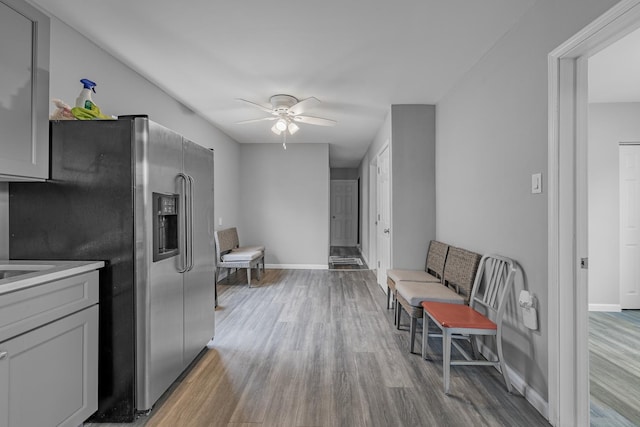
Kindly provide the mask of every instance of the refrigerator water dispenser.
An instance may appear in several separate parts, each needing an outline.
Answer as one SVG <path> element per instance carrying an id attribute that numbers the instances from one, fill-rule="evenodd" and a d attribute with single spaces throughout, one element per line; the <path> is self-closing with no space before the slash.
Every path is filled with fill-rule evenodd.
<path id="1" fill-rule="evenodd" d="M 153 199 L 154 212 L 153 219 L 153 262 L 158 261 L 175 256 L 179 254 L 178 237 L 178 204 L 179 196 L 176 194 L 163 194 L 153 192 Z"/>

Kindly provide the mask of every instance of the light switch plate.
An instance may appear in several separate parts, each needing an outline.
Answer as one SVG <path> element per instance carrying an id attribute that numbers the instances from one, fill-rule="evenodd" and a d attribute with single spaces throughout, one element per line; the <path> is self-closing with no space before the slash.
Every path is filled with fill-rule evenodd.
<path id="1" fill-rule="evenodd" d="M 531 193 L 533 194 L 537 194 L 542 193 L 542 177 L 541 173 L 535 173 L 537 174 L 532 174 L 531 179 Z"/>

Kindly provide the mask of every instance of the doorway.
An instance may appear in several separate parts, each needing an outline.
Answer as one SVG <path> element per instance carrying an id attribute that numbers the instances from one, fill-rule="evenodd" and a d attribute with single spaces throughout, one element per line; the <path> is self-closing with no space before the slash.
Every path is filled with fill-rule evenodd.
<path id="1" fill-rule="evenodd" d="M 640 30 L 636 30 L 589 57 L 587 71 L 588 110 L 587 135 L 588 261 L 588 364 L 591 425 L 640 425 L 640 410 L 637 406 L 637 397 L 640 393 L 640 361 L 637 356 L 640 346 L 640 334 L 636 325 L 640 323 L 639 312 L 632 310 L 640 307 L 640 281 L 638 263 L 640 256 L 640 145 L 629 141 L 640 140 L 640 90 L 632 90 L 638 81 L 637 72 L 633 72 L 633 59 L 640 50 Z"/>
<path id="2" fill-rule="evenodd" d="M 330 180 L 330 241 L 329 270 L 359 270 L 368 268 L 362 257 L 358 246 L 359 242 L 358 234 L 359 224 L 359 187 L 358 180 L 344 179 L 344 180 Z"/>
<path id="3" fill-rule="evenodd" d="M 549 233 L 548 277 L 549 281 L 549 324 L 558 326 L 549 330 L 549 420 L 554 425 L 589 425 L 589 415 L 588 288 L 587 268 L 588 264 L 587 177 L 587 70 L 589 57 L 640 27 L 640 0 L 623 0 L 595 21 L 549 54 L 549 178 Z"/>
<path id="4" fill-rule="evenodd" d="M 636 356 L 640 351 L 640 311 L 634 310 L 638 292 L 638 230 L 640 219 L 640 145 L 632 143 L 619 143 L 620 139 L 635 135 L 640 137 L 640 124 L 636 118 L 640 113 L 640 103 L 614 102 L 598 102 L 601 98 L 592 94 L 592 87 L 597 95 L 600 83 L 591 75 L 593 59 L 599 59 L 599 54 L 589 60 L 588 165 L 588 296 L 589 302 L 588 325 L 590 425 L 640 425 L 640 410 L 637 406 L 637 397 L 640 393 L 640 359 Z"/>
<path id="5" fill-rule="evenodd" d="M 640 270 L 638 266 L 640 258 L 640 154 L 640 139 L 640 91 L 638 75 L 640 71 L 640 30 L 634 30 L 588 58 L 588 160 L 588 244 L 589 266 L 588 272 L 589 326 L 589 385 L 591 425 L 640 425 L 640 410 L 637 406 L 637 397 L 640 393 L 640 361 L 637 356 L 640 351 L 640 310 Z"/>

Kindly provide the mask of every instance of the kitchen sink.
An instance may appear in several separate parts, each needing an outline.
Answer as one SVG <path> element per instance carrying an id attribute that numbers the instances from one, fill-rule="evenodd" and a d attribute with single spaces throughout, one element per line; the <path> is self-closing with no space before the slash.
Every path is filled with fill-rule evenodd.
<path id="1" fill-rule="evenodd" d="M 31 270 L 0 270 L 0 280 L 3 279 L 21 275 L 30 273 L 33 271 Z"/>
<path id="2" fill-rule="evenodd" d="M 55 267 L 54 265 L 44 264 L 0 264 L 0 280 L 14 277 L 22 275 L 36 272 L 49 269 Z"/>

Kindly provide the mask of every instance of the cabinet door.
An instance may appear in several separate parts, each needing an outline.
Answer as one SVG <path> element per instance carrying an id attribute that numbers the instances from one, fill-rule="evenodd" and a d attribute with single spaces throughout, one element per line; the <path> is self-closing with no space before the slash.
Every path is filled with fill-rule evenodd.
<path id="1" fill-rule="evenodd" d="M 44 179 L 48 177 L 48 137 L 49 45 L 49 18 L 22 0 L 0 0 L 0 81 L 0 148 L 0 180 L 6 181 L 36 179 Z"/>
<path id="2" fill-rule="evenodd" d="M 91 307 L 4 342 L 0 343 L 0 427 L 39 426 L 79 426 L 97 409 L 98 316 L 98 305 Z"/>

